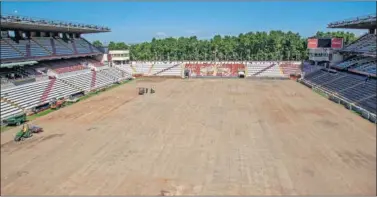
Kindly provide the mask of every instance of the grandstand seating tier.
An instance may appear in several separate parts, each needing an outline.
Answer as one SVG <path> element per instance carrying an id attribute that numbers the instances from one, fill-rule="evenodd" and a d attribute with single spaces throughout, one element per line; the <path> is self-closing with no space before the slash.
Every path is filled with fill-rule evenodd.
<path id="1" fill-rule="evenodd" d="M 29 109 L 49 101 L 54 98 L 61 97 L 65 97 L 70 95 L 79 91 L 73 88 L 58 80 L 56 81 L 46 97 L 43 100 L 42 97 L 45 91 L 49 86 L 51 80 L 45 80 L 45 81 L 29 83 L 29 84 L 22 85 L 7 89 L 1 90 L 1 97 L 8 99 L 22 107 L 26 109 Z"/>
<path id="2" fill-rule="evenodd" d="M 265 62 L 261 62 L 263 63 L 253 64 L 248 64 L 247 67 L 247 76 L 250 77 L 287 77 L 287 76 L 283 74 L 283 73 L 280 69 L 279 64 L 276 62 L 269 62 L 271 63 Z"/>
<path id="3" fill-rule="evenodd" d="M 376 103 L 372 104 L 371 102 L 376 94 L 377 83 L 377 79 L 372 79 L 366 80 L 366 77 L 364 77 L 349 73 L 338 72 L 336 73 L 331 73 L 323 70 L 319 70 L 306 75 L 304 78 L 305 81 L 308 81 L 313 84 L 330 92 L 332 92 L 336 95 L 358 105 L 363 108 L 368 110 L 372 113 L 376 114 Z M 369 99 L 369 97 L 373 97 L 373 98 Z"/>
<path id="4" fill-rule="evenodd" d="M 376 47 L 376 35 L 374 34 L 367 34 L 361 37 L 357 40 L 344 48 L 342 51 L 356 52 L 361 53 L 374 53 L 374 57 L 376 54 L 375 55 Z"/>
<path id="5" fill-rule="evenodd" d="M 57 58 L 65 56 L 84 55 L 93 54 L 97 54 L 101 53 L 101 52 L 84 39 L 80 38 L 74 39 L 75 45 L 74 45 L 72 40 L 68 40 L 66 41 L 58 37 L 55 38 L 51 37 L 31 37 L 31 39 L 23 39 L 15 41 L 13 38 L 1 38 L 1 52 L 0 56 L 1 60 L 6 61 L 13 61 L 17 59 L 24 60 L 36 60 Z M 78 54 L 75 54 L 77 50 Z M 73 48 L 76 46 L 78 48 Z"/>
<path id="6" fill-rule="evenodd" d="M 1 120 L 4 120 L 12 116 L 22 112 L 22 109 L 16 107 L 6 102 L 1 101 L 0 104 L 0 111 L 1 109 L 0 114 Z"/>

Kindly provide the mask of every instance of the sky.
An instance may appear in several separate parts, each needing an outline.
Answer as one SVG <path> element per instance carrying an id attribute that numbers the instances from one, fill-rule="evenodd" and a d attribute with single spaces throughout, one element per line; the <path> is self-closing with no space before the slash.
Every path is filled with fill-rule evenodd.
<path id="1" fill-rule="evenodd" d="M 376 13 L 376 2 L 370 1 L 319 1 L 315 2 L 305 1 L 260 1 L 196 2 L 173 1 L 149 2 L 137 2 L 133 1 L 113 2 L 86 1 L 76 2 L 71 1 L 57 2 L 50 2 L 1 2 L 1 14 L 11 14 L 71 22 L 76 22 L 88 24 L 102 25 L 111 28 L 111 32 L 84 35 L 89 41 L 98 40 L 106 44 L 111 41 L 119 42 L 121 41 L 130 44 L 149 41 L 154 37 L 159 38 L 168 37 L 191 36 L 195 35 L 200 39 L 208 39 L 217 34 L 222 35 L 236 35 L 253 31 L 262 31 L 279 30 L 296 32 L 305 37 L 313 36 L 317 31 L 335 31 L 340 29 L 326 29 L 328 23 L 345 19 Z M 352 31 L 358 35 L 366 31 Z"/>

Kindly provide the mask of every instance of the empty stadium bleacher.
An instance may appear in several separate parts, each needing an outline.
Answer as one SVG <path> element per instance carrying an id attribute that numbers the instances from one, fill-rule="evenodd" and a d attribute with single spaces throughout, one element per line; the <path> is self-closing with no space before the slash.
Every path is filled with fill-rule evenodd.
<path id="1" fill-rule="evenodd" d="M 108 76 L 109 77 L 114 79 L 118 81 L 119 80 L 126 79 L 131 77 L 131 75 L 125 72 L 122 72 L 121 70 L 111 67 L 110 68 L 101 70 L 101 72 Z"/>
<path id="2" fill-rule="evenodd" d="M 32 59 L 51 59 L 51 57 L 59 57 L 79 55 L 86 54 L 100 54 L 102 53 L 83 38 L 78 38 L 71 40 L 64 40 L 59 37 L 32 37 L 29 39 L 21 39 L 17 40 L 13 38 L 5 37 L 7 38 L 1 38 L 1 58 L 3 62 L 9 61 L 15 59 L 21 59 L 25 60 Z"/>
<path id="3" fill-rule="evenodd" d="M 30 50 L 31 54 L 29 54 L 33 57 L 40 57 L 47 56 L 51 55 L 51 51 L 49 51 L 45 48 L 44 48 L 40 45 L 35 42 L 34 40 L 30 40 Z"/>
<path id="4" fill-rule="evenodd" d="M 356 71 L 359 71 L 367 73 L 372 75 L 376 75 L 376 61 L 373 61 L 355 68 Z"/>
<path id="5" fill-rule="evenodd" d="M 7 72 L 11 73 L 10 71 L 5 71 L 5 74 L 1 74 L 2 87 L 1 92 L 1 98 L 8 100 L 18 105 L 20 109 L 27 110 L 45 103 L 49 103 L 53 99 L 65 97 L 84 91 L 86 92 L 102 88 L 123 80 L 131 78 L 130 74 L 119 69 L 102 65 L 103 69 L 96 71 L 87 66 L 90 65 L 100 63 L 99 61 L 89 58 L 71 58 L 73 59 L 44 61 L 35 65 L 29 66 L 23 69 L 23 67 L 17 68 L 17 70 L 13 69 L 13 73 L 20 73 L 13 76 L 25 75 L 25 78 L 42 78 L 39 80 L 35 80 L 26 84 L 3 86 L 3 83 L 7 82 Z M 57 74 L 55 78 L 48 78 L 49 74 L 51 76 L 50 70 Z M 8 104 L 2 104 L 5 106 L 8 108 Z M 17 110 L 13 110 L 12 113 Z"/>
<path id="6" fill-rule="evenodd" d="M 1 21 L 6 23 L 6 26 L 15 21 L 19 23 L 29 24 L 33 23 L 36 26 L 30 27 L 38 29 L 20 31 L 8 26 L 5 32 L 2 30 L 0 39 L 1 49 L 0 58 L 2 65 L 0 69 L 1 89 L 0 95 L 1 99 L 1 120 L 22 111 L 26 112 L 35 107 L 49 103 L 53 99 L 64 97 L 68 97 L 75 94 L 96 90 L 105 87 L 123 80 L 131 78 L 130 74 L 118 68 L 111 68 L 97 60 L 102 58 L 103 53 L 86 40 L 80 37 L 81 32 L 90 33 L 108 31 L 110 29 L 101 27 L 84 25 L 79 24 L 75 25 L 62 23 L 56 24 L 51 21 L 47 24 L 45 20 L 31 20 L 14 16 L 9 16 L 5 17 L 1 16 Z M 40 30 L 47 26 L 54 29 L 49 31 Z M 69 28 L 76 28 L 77 32 L 72 32 Z M 68 30 L 64 29 L 64 25 Z"/>
<path id="7" fill-rule="evenodd" d="M 118 65 L 114 65 L 114 67 L 126 73 L 131 76 L 132 76 L 133 72 L 133 71 L 130 65 L 128 64 L 122 64 Z"/>
<path id="8" fill-rule="evenodd" d="M 72 86 L 80 88 L 81 91 L 89 91 L 91 90 L 91 86 L 90 85 L 92 81 L 92 72 L 88 70 L 87 72 L 74 75 L 67 76 L 60 78 L 59 79 L 67 83 L 67 84 L 71 84 Z"/>
<path id="9" fill-rule="evenodd" d="M 376 76 L 376 60 L 374 57 L 356 56 L 352 56 L 341 62 L 331 66 L 338 69 L 346 70 L 363 74 L 368 75 Z"/>
<path id="10" fill-rule="evenodd" d="M 1 97 L 8 99 L 17 104 L 22 108 L 29 109 L 36 106 L 49 101 L 54 98 L 68 96 L 79 91 L 56 79 L 51 80 L 47 80 L 43 81 L 30 83 L 28 84 L 22 85 L 7 89 L 2 89 L 1 93 Z M 55 80 L 54 82 L 52 83 L 52 80 Z"/>
<path id="11" fill-rule="evenodd" d="M 11 59 L 20 58 L 24 57 L 24 54 L 23 54 L 18 51 L 4 40 L 2 39 L 0 40 L 1 50 L 1 59 Z"/>
<path id="12" fill-rule="evenodd" d="M 91 47 L 89 43 L 83 39 L 79 38 L 77 39 L 73 39 L 73 42 L 75 42 L 78 53 L 86 54 L 94 52 L 99 52 L 95 47 Z"/>
<path id="13" fill-rule="evenodd" d="M 376 35 L 374 34 L 365 34 L 365 35 L 361 37 L 357 40 L 344 48 L 343 51 L 353 52 L 366 53 L 374 53 L 375 56 L 376 46 Z"/>
<path id="14" fill-rule="evenodd" d="M 4 40 L 7 44 L 12 46 L 15 50 L 23 55 L 23 57 L 25 57 L 27 53 L 26 50 L 26 45 L 25 43 L 27 42 L 21 42 L 24 40 L 20 40 L 17 42 L 9 38 L 3 38 L 3 42 Z"/>
<path id="15" fill-rule="evenodd" d="M 50 53 L 50 55 L 54 54 L 54 49 L 52 45 L 52 39 L 54 38 L 50 37 L 32 37 L 31 39 L 37 44 L 46 50 Z"/>
<path id="16" fill-rule="evenodd" d="M 23 110 L 15 106 L 14 106 L 11 104 L 10 103 L 1 101 L 0 104 L 0 111 L 1 109 L 0 114 L 1 120 L 3 120 L 7 119 L 7 118 L 17 114 L 23 112 Z"/>
<path id="17" fill-rule="evenodd" d="M 150 70 L 150 75 L 161 76 L 180 76 L 182 68 L 179 66 L 182 64 L 177 64 L 171 63 L 173 64 L 153 64 L 151 69 L 150 69 L 144 71 L 149 72 Z"/>
<path id="18" fill-rule="evenodd" d="M 278 62 L 253 62 L 248 64 L 247 65 L 247 76 L 250 77 L 271 77 L 286 78 L 287 76 L 280 70 Z"/>
<path id="19" fill-rule="evenodd" d="M 69 72 L 73 72 L 81 70 L 88 69 L 85 66 L 78 64 L 74 62 L 64 61 L 59 61 L 59 65 L 58 63 L 55 64 L 58 64 L 51 68 L 55 71 L 55 72 L 59 74 Z"/>
<path id="20" fill-rule="evenodd" d="M 81 60 L 85 62 L 88 64 L 89 66 L 89 64 L 94 66 L 97 67 L 101 67 L 105 65 L 101 62 L 90 58 L 84 58 Z"/>
<path id="21" fill-rule="evenodd" d="M 283 75 L 288 76 L 292 74 L 297 75 L 297 74 L 301 74 L 302 70 L 301 72 L 301 63 L 299 62 L 283 62 L 279 64 L 281 70 L 283 74 Z"/>
<path id="22" fill-rule="evenodd" d="M 376 96 L 377 80 L 375 79 L 368 79 L 364 76 L 359 76 L 354 74 L 343 72 L 332 73 L 324 70 L 317 70 L 305 76 L 303 80 L 309 82 L 309 83 L 325 90 L 333 93 L 339 97 L 345 99 L 350 102 L 358 105 L 363 108 L 368 110 L 372 113 L 376 114 L 376 103 L 371 103 Z"/>
<path id="23" fill-rule="evenodd" d="M 64 44 L 63 43 L 65 42 L 60 39 L 53 39 L 54 45 L 56 49 L 56 54 L 59 55 L 68 55 L 73 54 L 73 50 L 66 46 L 68 45 Z"/>

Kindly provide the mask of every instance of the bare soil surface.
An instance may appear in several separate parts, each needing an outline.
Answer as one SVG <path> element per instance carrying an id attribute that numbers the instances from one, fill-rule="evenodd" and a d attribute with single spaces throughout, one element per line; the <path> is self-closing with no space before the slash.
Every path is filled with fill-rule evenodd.
<path id="1" fill-rule="evenodd" d="M 33 123 L 44 128 L 45 132 L 19 143 L 12 142 L 17 129 L 1 133 L 1 195 L 159 195 L 163 194 L 168 195 L 267 195 L 293 194 L 302 195 L 376 195 L 376 126 L 341 106 L 329 101 L 296 82 L 286 80 L 262 81 L 231 79 L 148 79 L 136 81 L 124 85 L 37 119 Z M 138 87 L 153 87 L 157 93 L 138 96 Z"/>

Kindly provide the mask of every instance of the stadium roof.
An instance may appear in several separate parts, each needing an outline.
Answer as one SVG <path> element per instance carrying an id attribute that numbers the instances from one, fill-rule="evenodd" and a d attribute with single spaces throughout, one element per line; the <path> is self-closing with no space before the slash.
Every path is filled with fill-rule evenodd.
<path id="1" fill-rule="evenodd" d="M 370 15 L 353 18 L 339 21 L 328 24 L 328 28 L 338 28 L 357 29 L 376 29 L 376 14 L 372 14 L 374 15 Z"/>
<path id="2" fill-rule="evenodd" d="M 93 52 L 95 53 L 81 54 L 63 55 L 56 56 L 58 55 L 52 56 L 32 57 L 26 57 L 10 59 L 0 59 L 0 60 L 2 64 L 9 63 L 18 63 L 28 61 L 35 61 L 50 60 L 63 59 L 67 59 L 81 57 L 85 57 L 97 55 L 103 54 L 99 52 Z"/>
<path id="3" fill-rule="evenodd" d="M 69 22 L 65 22 L 53 20 L 42 19 L 27 17 L 11 15 L 1 15 L 1 29 L 8 30 L 15 30 L 34 31 L 32 30 L 39 31 L 61 32 L 78 33 L 91 33 L 108 32 L 112 31 L 107 27 L 104 27 L 96 25 L 91 25 L 76 23 Z"/>

